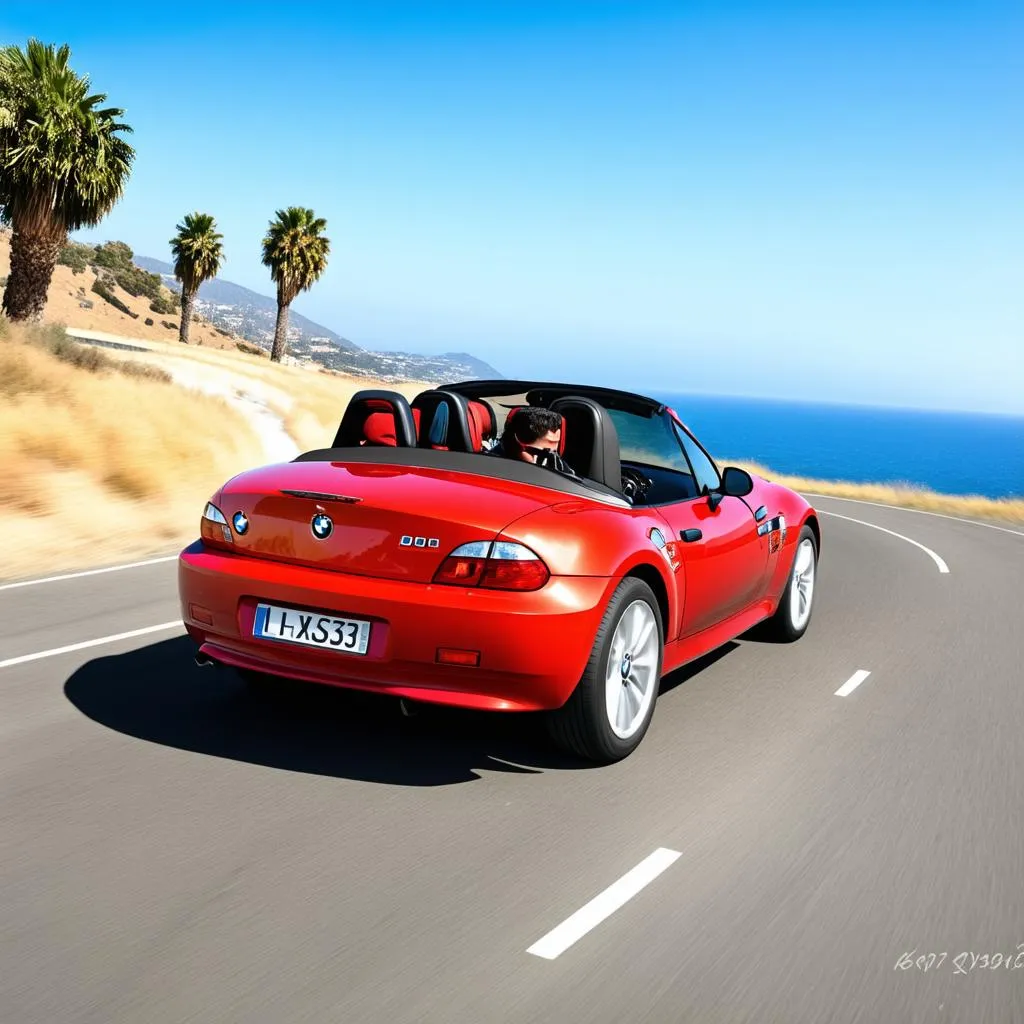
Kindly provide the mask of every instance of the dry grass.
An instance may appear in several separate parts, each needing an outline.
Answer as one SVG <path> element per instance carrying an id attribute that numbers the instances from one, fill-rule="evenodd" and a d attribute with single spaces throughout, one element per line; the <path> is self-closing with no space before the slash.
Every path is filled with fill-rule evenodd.
<path id="1" fill-rule="evenodd" d="M 964 517 L 1020 524 L 1024 522 L 1024 499 L 991 499 L 980 495 L 958 496 L 941 494 L 912 484 L 901 485 L 858 483 L 824 480 L 779 474 L 754 463 L 744 462 L 731 462 L 727 460 L 722 464 L 735 465 L 805 494 L 810 493 L 854 499 Z"/>
<path id="2" fill-rule="evenodd" d="M 179 380 L 210 384 L 218 380 L 225 386 L 241 387 L 262 400 L 283 420 L 286 430 L 302 451 L 329 446 L 349 400 L 358 390 L 381 387 L 400 392 L 410 400 L 422 391 L 436 385 L 416 381 L 382 384 L 371 379 L 305 367 L 269 363 L 267 358 L 236 351 L 219 350 L 168 343 L 146 341 L 147 354 L 133 353 L 128 359 L 135 363 L 173 371 Z"/>
<path id="3" fill-rule="evenodd" d="M 246 421 L 222 400 L 173 387 L 147 367 L 124 368 L 101 352 L 75 356 L 80 347 L 58 338 L 52 330 L 3 326 L 0 338 L 0 465 L 5 485 L 0 495 L 0 524 L 5 540 L 1 575 L 9 578 L 59 566 L 68 567 L 102 562 L 187 541 L 195 534 L 202 504 L 226 477 L 261 461 L 262 447 Z"/>
<path id="4" fill-rule="evenodd" d="M 375 385 L 365 379 L 332 374 L 316 374 L 290 412 L 284 417 L 286 429 L 300 447 L 306 450 L 329 446 L 334 436 L 348 402 L 357 391 Z M 387 389 L 398 391 L 411 400 L 421 392 L 436 385 L 421 383 L 386 384 Z"/>

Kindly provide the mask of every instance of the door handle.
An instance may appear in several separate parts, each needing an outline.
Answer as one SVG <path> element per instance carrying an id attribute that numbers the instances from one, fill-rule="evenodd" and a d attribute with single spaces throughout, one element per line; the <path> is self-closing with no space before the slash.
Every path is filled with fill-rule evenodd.
<path id="1" fill-rule="evenodd" d="M 680 536 L 683 541 L 688 543 L 697 541 L 702 538 L 702 531 L 697 528 L 689 528 L 681 531 Z"/>

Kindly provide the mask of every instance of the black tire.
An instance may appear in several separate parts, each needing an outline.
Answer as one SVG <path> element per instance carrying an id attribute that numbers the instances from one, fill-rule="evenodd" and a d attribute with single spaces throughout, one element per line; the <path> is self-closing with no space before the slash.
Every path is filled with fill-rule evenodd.
<path id="1" fill-rule="evenodd" d="M 585 759 L 603 764 L 609 764 L 623 759 L 635 750 L 645 735 L 654 713 L 663 662 L 664 630 L 658 603 L 652 590 L 644 581 L 634 577 L 626 577 L 620 583 L 611 597 L 596 634 L 591 654 L 583 675 L 565 706 L 546 715 L 546 723 L 550 737 L 561 747 Z M 606 707 L 605 686 L 606 668 L 611 651 L 613 635 L 626 610 L 637 601 L 645 602 L 652 612 L 657 629 L 657 666 L 652 685 L 654 691 L 642 720 L 634 733 L 626 739 L 616 735 L 609 722 Z"/>
<path id="2" fill-rule="evenodd" d="M 765 638 L 784 643 L 794 642 L 804 635 L 813 616 L 813 605 L 817 587 L 817 569 L 818 549 L 814 531 L 807 524 L 802 528 L 793 550 L 793 555 L 786 586 L 775 614 L 764 623 Z M 792 591 L 797 582 L 795 571 L 797 556 L 801 547 L 806 541 L 810 541 L 813 558 L 813 576 L 809 611 L 805 620 L 801 624 L 794 621 L 792 606 Z"/>

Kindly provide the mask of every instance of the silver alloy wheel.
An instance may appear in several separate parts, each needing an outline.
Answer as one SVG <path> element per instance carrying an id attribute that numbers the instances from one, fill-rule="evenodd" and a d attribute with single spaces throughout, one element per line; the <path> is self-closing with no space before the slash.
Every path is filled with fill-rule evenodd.
<path id="1" fill-rule="evenodd" d="M 792 627 L 796 630 L 802 630 L 806 625 L 811 613 L 815 578 L 815 554 L 813 540 L 806 538 L 801 541 L 794 558 L 790 595 L 790 618 Z"/>
<path id="2" fill-rule="evenodd" d="M 654 611 L 646 601 L 636 599 L 625 609 L 616 626 L 610 646 L 606 669 L 606 711 L 609 724 L 614 734 L 621 739 L 629 739 L 643 723 L 656 693 L 658 685 L 659 644 L 660 638 Z"/>

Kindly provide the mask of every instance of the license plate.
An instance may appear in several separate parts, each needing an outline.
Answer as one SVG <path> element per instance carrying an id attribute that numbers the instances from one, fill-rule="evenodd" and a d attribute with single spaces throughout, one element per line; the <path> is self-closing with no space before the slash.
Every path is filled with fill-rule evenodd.
<path id="1" fill-rule="evenodd" d="M 363 620 L 346 619 L 263 603 L 257 605 L 253 631 L 253 637 L 292 643 L 353 654 L 365 655 L 367 651 L 371 626 L 370 622 Z"/>

